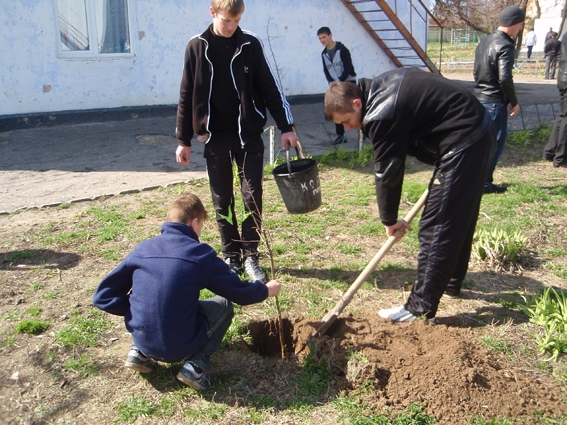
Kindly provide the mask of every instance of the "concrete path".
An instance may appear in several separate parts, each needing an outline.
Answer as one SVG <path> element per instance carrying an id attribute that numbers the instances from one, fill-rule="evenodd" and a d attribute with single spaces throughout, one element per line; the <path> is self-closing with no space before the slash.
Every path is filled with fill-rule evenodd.
<path id="1" fill-rule="evenodd" d="M 206 177 L 203 144 L 194 141 L 190 166 L 184 167 L 176 163 L 174 155 L 177 144 L 174 134 L 175 118 L 174 114 L 165 117 L 135 118 L 123 121 L 109 121 L 85 124 L 69 124 L 0 132 L 0 214 L 6 214 L 25 209 L 91 200 L 98 197 L 144 190 Z M 533 120 L 543 117 L 544 121 L 552 121 L 559 110 L 559 97 L 555 80 L 547 81 L 540 77 L 519 77 L 515 78 L 523 113 L 520 119 L 510 120 L 511 130 L 534 127 Z M 324 119 L 322 101 L 291 104 L 296 126 L 305 152 L 312 155 L 320 155 L 334 148 L 329 144 L 335 137 L 333 123 Z M 472 89 L 472 76 L 468 74 L 454 73 L 445 76 L 457 81 L 467 88 Z M 353 150 L 358 148 L 358 132 L 352 130 L 347 134 L 349 142 L 342 147 Z M 266 149 L 265 160 L 270 160 L 268 131 L 264 135 Z M 276 134 L 276 155 L 280 154 L 279 130 Z"/>

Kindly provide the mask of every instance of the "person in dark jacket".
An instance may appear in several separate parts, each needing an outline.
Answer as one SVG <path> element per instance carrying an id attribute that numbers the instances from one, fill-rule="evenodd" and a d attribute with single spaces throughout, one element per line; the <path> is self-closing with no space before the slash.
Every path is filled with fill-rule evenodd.
<path id="1" fill-rule="evenodd" d="M 373 79 L 359 79 L 358 84 L 347 82 L 336 82 L 331 84 L 325 95 L 324 106 L 326 115 L 336 123 L 344 125 L 346 129 L 359 129 L 373 142 L 375 182 L 380 221 L 385 225 L 387 235 L 402 237 L 411 226 L 397 216 L 401 200 L 405 162 L 408 155 L 434 167 L 419 227 L 420 251 L 418 257 L 417 278 L 407 301 L 403 306 L 378 311 L 380 316 L 398 322 L 411 321 L 422 315 L 429 319 L 435 318 L 441 295 L 460 296 L 462 283 L 467 271 L 473 237 L 486 178 L 496 146 L 495 136 L 490 115 L 472 93 L 444 77 L 414 68 L 404 68 L 384 73 Z"/>
<path id="2" fill-rule="evenodd" d="M 546 33 L 544 41 L 544 44 L 551 38 L 554 32 L 552 27 L 550 27 L 548 32 Z"/>
<path id="3" fill-rule="evenodd" d="M 349 50 L 340 42 L 334 42 L 330 28 L 326 27 L 321 27 L 317 32 L 318 39 L 324 47 L 321 55 L 324 73 L 328 83 L 335 81 L 347 81 L 356 82 L 356 75 Z M 331 143 L 334 145 L 344 144 L 348 141 L 343 126 L 338 123 L 335 127 L 337 138 Z"/>
<path id="4" fill-rule="evenodd" d="M 547 144 L 544 149 L 544 159 L 553 162 L 553 167 L 558 167 L 567 168 L 567 36 L 564 34 L 561 38 L 560 51 L 558 61 L 558 66 L 557 85 L 560 97 L 560 113 L 555 122 Z"/>
<path id="5" fill-rule="evenodd" d="M 557 64 L 557 57 L 559 53 L 561 44 L 557 37 L 557 33 L 554 32 L 549 40 L 545 44 L 544 49 L 544 53 L 546 61 L 545 68 L 545 79 L 555 79 L 556 68 Z"/>
<path id="6" fill-rule="evenodd" d="M 511 109 L 510 117 L 516 116 L 519 112 L 520 107 L 517 98 L 512 74 L 514 61 L 514 38 L 522 31 L 525 15 L 524 11 L 516 6 L 508 6 L 502 10 L 499 16 L 499 27 L 480 42 L 476 49 L 473 75 L 475 81 L 474 92 L 477 97 L 491 115 L 496 133 L 497 143 L 496 153 L 490 168 L 484 191 L 486 193 L 500 193 L 505 192 L 507 188 L 493 184 L 493 174 L 499 158 L 503 152 L 507 135 L 507 123 L 508 119 L 507 106 Z"/>
<path id="7" fill-rule="evenodd" d="M 125 365 L 134 370 L 144 373 L 152 371 L 156 366 L 156 361 L 173 362 L 185 362 L 177 376 L 180 381 L 198 390 L 203 390 L 210 386 L 210 381 L 205 373 L 210 367 L 210 356 L 218 349 L 234 315 L 233 302 L 243 305 L 262 302 L 269 296 L 277 295 L 281 286 L 276 279 L 267 283 L 242 281 L 216 253 L 211 246 L 198 241 L 207 213 L 200 199 L 191 193 L 176 197 L 169 208 L 166 221 L 162 226 L 160 235 L 141 243 L 107 276 L 100 283 L 93 296 L 93 304 L 105 312 L 124 317 L 125 325 L 133 340 Z M 200 292 L 205 288 L 218 295 L 208 299 L 199 300 Z"/>
<path id="8" fill-rule="evenodd" d="M 284 150 L 288 144 L 294 149 L 298 140 L 293 130 L 293 119 L 290 107 L 278 82 L 269 66 L 260 40 L 253 33 L 240 29 L 239 23 L 245 7 L 243 0 L 213 0 L 210 7 L 213 23 L 201 34 L 190 39 L 186 48 L 177 117 L 176 133 L 179 143 L 176 153 L 177 162 L 187 166 L 190 160 L 191 140 L 196 132 L 198 141 L 206 143 L 204 151 L 212 197 L 221 238 L 223 256 L 233 271 L 240 274 L 244 256 L 244 268 L 251 279 L 266 281 L 266 276 L 258 261 L 258 249 L 261 227 L 263 166 L 264 144 L 261 136 L 266 123 L 268 109 L 282 133 L 281 143 Z M 233 162 L 236 164 L 246 214 L 239 228 L 235 212 L 235 199 L 233 191 Z"/>

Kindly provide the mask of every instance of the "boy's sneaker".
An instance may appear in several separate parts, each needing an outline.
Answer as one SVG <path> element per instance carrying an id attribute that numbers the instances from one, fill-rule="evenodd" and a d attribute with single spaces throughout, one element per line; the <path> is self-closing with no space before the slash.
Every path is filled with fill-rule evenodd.
<path id="1" fill-rule="evenodd" d="M 346 135 L 347 134 L 344 134 L 339 136 L 330 144 L 335 145 L 340 145 L 345 143 L 348 141 Z"/>
<path id="2" fill-rule="evenodd" d="M 125 362 L 125 366 L 129 368 L 137 371 L 141 373 L 148 373 L 152 371 L 156 368 L 156 362 L 152 359 L 143 354 L 138 348 L 132 345 L 128 354 L 127 358 Z"/>
<path id="3" fill-rule="evenodd" d="M 199 367 L 190 362 L 186 362 L 182 368 L 177 375 L 177 379 L 189 386 L 197 390 L 201 391 L 207 389 L 211 384 L 209 379 Z"/>
<path id="4" fill-rule="evenodd" d="M 224 261 L 228 264 L 230 271 L 236 274 L 240 274 L 241 270 L 241 266 L 240 261 L 237 260 L 233 258 L 228 258 Z"/>
<path id="5" fill-rule="evenodd" d="M 245 270 L 252 281 L 258 280 L 266 284 L 266 274 L 260 266 L 256 257 L 251 256 L 246 258 L 244 265 Z"/>
<path id="6" fill-rule="evenodd" d="M 390 319 L 395 322 L 409 322 L 415 320 L 417 317 L 411 313 L 406 309 L 404 305 L 389 309 L 383 309 L 378 312 L 379 316 L 385 319 Z"/>

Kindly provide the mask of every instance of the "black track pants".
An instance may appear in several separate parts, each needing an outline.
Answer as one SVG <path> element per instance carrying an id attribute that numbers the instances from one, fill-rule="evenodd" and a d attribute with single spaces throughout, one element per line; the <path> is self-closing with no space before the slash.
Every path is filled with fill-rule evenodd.
<path id="1" fill-rule="evenodd" d="M 560 98 L 560 115 L 557 117 L 548 141 L 544 149 L 544 157 L 548 159 L 552 159 L 555 165 L 567 164 L 567 88 L 559 88 Z"/>
<path id="2" fill-rule="evenodd" d="M 221 142 L 213 138 L 207 145 L 215 142 L 217 146 L 206 146 L 205 153 L 209 181 L 213 204 L 216 214 L 216 218 L 221 237 L 223 258 L 233 258 L 239 260 L 243 256 L 256 255 L 260 238 L 259 230 L 261 227 L 263 167 L 263 143 L 260 134 L 254 141 L 247 143 L 246 148 L 242 149 L 238 138 L 231 137 L 230 143 Z M 235 201 L 233 182 L 233 161 L 236 165 L 245 212 L 240 231 L 235 211 Z"/>
<path id="3" fill-rule="evenodd" d="M 428 318 L 434 317 L 437 311 L 440 299 L 450 281 L 452 286 L 459 288 L 467 272 L 473 237 L 477 220 L 485 182 L 496 145 L 494 133 L 491 126 L 488 131 L 476 142 L 464 150 L 447 159 L 443 159 L 436 165 L 434 173 L 429 185 L 429 192 L 421 218 L 419 232 L 420 252 L 418 258 L 417 278 L 405 307 L 414 315 L 424 315 Z"/>

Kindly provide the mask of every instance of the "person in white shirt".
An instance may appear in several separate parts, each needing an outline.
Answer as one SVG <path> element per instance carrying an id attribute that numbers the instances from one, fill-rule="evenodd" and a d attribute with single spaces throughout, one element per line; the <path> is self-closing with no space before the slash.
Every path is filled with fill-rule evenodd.
<path id="1" fill-rule="evenodd" d="M 525 43 L 524 43 L 527 48 L 527 58 L 529 59 L 531 56 L 532 50 L 535 45 L 536 45 L 537 41 L 537 37 L 535 32 L 533 28 L 532 27 L 526 36 Z"/>

